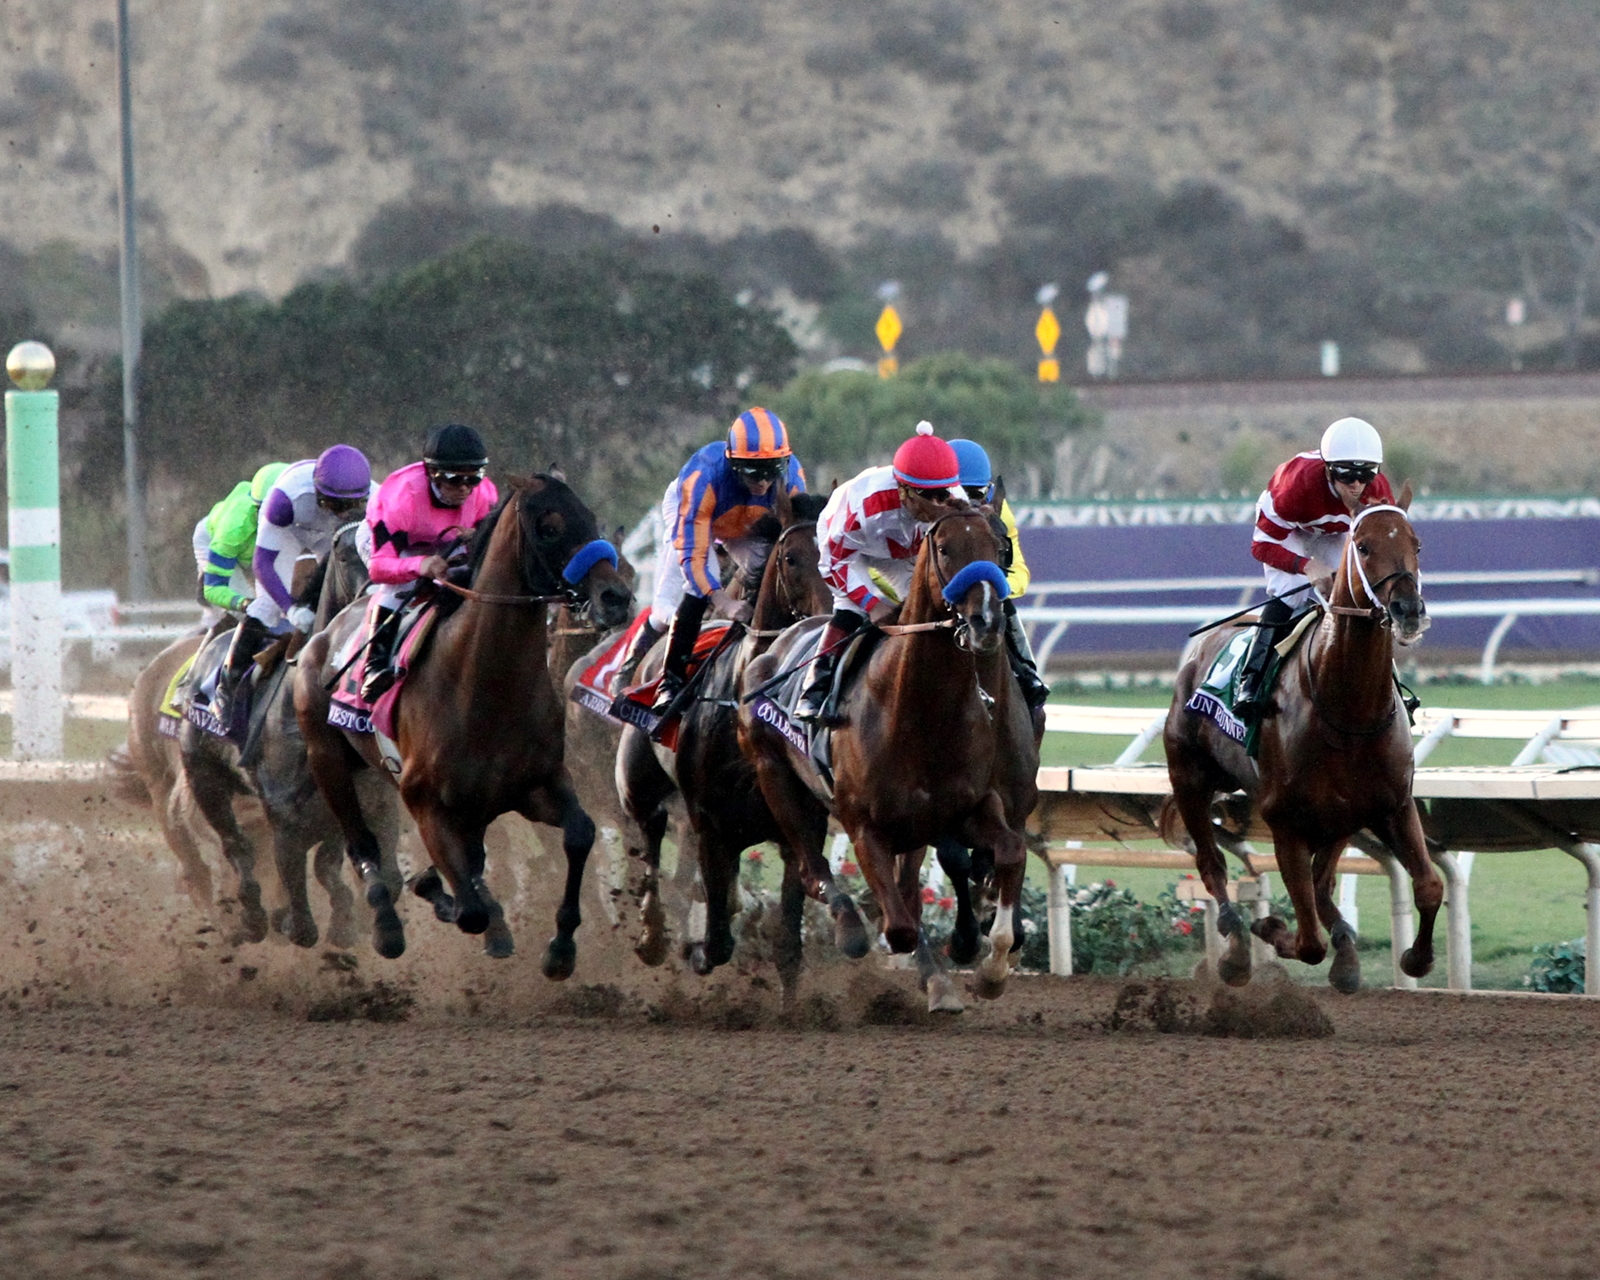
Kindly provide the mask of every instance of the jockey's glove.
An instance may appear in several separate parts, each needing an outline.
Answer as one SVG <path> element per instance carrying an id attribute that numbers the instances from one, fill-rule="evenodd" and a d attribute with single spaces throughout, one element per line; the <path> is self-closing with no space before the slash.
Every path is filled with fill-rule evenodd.
<path id="1" fill-rule="evenodd" d="M 296 606 L 288 611 L 286 617 L 291 626 L 303 634 L 309 634 L 314 624 L 315 612 L 310 608 L 303 606 Z"/>

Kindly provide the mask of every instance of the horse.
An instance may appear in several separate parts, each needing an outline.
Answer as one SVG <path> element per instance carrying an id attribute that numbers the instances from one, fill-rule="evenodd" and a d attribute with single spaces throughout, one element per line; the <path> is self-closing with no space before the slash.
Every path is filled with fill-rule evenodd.
<path id="1" fill-rule="evenodd" d="M 235 797 L 252 795 L 261 801 L 272 837 L 275 868 L 287 902 L 271 913 L 270 925 L 299 947 L 314 947 L 320 939 L 306 891 L 306 853 L 316 846 L 315 873 L 329 899 L 331 911 L 327 942 L 343 949 L 355 945 L 354 899 L 342 876 L 342 864 L 333 817 L 316 792 L 293 711 L 292 681 L 288 676 L 297 634 L 284 640 L 277 664 L 257 686 L 251 709 L 252 756 L 246 761 L 237 746 L 186 722 L 179 737 L 182 766 L 189 791 L 241 878 L 240 898 L 246 939 L 263 941 L 269 925 L 254 878 L 255 844 L 240 826 L 234 807 Z M 316 608 L 314 630 L 363 593 L 369 578 L 358 547 L 359 522 L 350 522 L 335 533 L 329 553 L 299 588 L 297 599 Z M 393 853 L 397 823 L 385 823 L 386 847 L 385 871 L 392 883 L 399 884 Z M 197 667 L 206 666 L 208 656 L 219 661 L 231 634 L 224 631 L 197 660 Z"/>
<path id="2" fill-rule="evenodd" d="M 827 610 L 830 596 L 817 564 L 816 519 L 825 500 L 809 494 L 779 497 L 775 516 L 766 517 L 747 536 L 772 545 L 765 557 L 745 567 L 740 583 L 742 598 L 755 600 L 749 627 L 738 624 L 700 677 L 693 702 L 683 711 L 675 752 L 657 748 L 639 727 L 624 727 L 616 756 L 616 784 L 636 842 L 628 851 L 645 863 L 644 930 L 636 951 L 649 964 L 665 959 L 664 917 L 660 909 L 657 886 L 662 838 L 667 824 L 666 803 L 675 790 L 683 795 L 706 902 L 705 937 L 690 944 L 691 967 L 703 977 L 730 960 L 736 943 L 731 926 L 740 856 L 749 846 L 785 838 L 757 787 L 754 769 L 741 751 L 735 711 L 743 671 L 787 626 Z M 784 925 L 777 959 L 785 993 L 792 992 L 800 961 L 799 940 L 804 893 L 795 858 L 785 850 L 781 910 Z M 660 672 L 664 654 L 657 648 L 642 665 L 640 676 L 647 679 Z M 863 954 L 867 943 L 863 930 L 853 945 Z"/>
<path id="3" fill-rule="evenodd" d="M 1356 510 L 1325 613 L 1287 661 L 1260 726 L 1256 760 L 1206 716 L 1184 711 L 1227 636 L 1217 631 L 1191 642 L 1183 658 L 1163 736 L 1173 794 L 1162 814 L 1162 832 L 1175 847 L 1183 847 L 1172 814 L 1182 818 L 1199 874 L 1218 905 L 1218 930 L 1229 942 L 1217 975 L 1233 986 L 1249 982 L 1251 958 L 1244 922 L 1227 896 L 1227 872 L 1213 825 L 1212 808 L 1216 794 L 1242 791 L 1270 828 L 1280 871 L 1295 909 L 1296 933 L 1275 915 L 1256 922 L 1251 929 L 1281 956 L 1319 965 L 1327 953 L 1318 924 L 1327 926 L 1335 955 L 1328 982 L 1345 994 L 1361 985 L 1355 932 L 1336 909 L 1332 889 L 1339 855 L 1357 833 L 1370 830 L 1410 873 L 1420 917 L 1419 937 L 1401 958 L 1401 969 L 1415 978 L 1428 973 L 1433 963 L 1432 934 L 1444 887 L 1427 854 L 1420 818 L 1412 796 L 1413 758 L 1410 728 L 1393 679 L 1395 645 L 1414 645 L 1429 625 L 1418 576 L 1419 541 L 1406 513 L 1412 494 L 1407 482 L 1396 504 L 1372 504 Z"/>
<path id="4" fill-rule="evenodd" d="M 956 838 L 992 860 L 998 903 L 988 937 L 992 951 L 979 967 L 976 989 L 986 999 L 1002 994 L 1012 949 L 1021 942 L 1016 910 L 1027 857 L 1023 825 L 1036 803 L 1038 756 L 1031 719 L 1004 650 L 1003 576 L 998 563 L 1004 543 L 992 511 L 962 504 L 933 522 L 922 541 L 898 624 L 880 628 L 885 634 L 840 702 L 844 723 L 832 731 L 832 811 L 849 835 L 859 864 L 884 917 L 886 939 L 894 953 L 914 952 L 931 1011 L 960 1011 L 961 999 L 921 933 L 918 878 L 928 843 Z M 762 793 L 789 847 L 799 851 L 807 890 L 828 904 L 837 924 L 860 927 L 855 905 L 834 883 L 822 853 L 830 806 L 815 767 L 756 713 L 750 701 L 782 668 L 820 620 L 793 627 L 745 671 L 739 726 L 741 746 L 755 766 Z"/>
<path id="5" fill-rule="evenodd" d="M 562 830 L 568 873 L 554 937 L 545 951 L 542 969 L 552 979 L 566 978 L 574 970 L 582 872 L 595 834 L 564 765 L 563 712 L 549 675 L 547 603 L 587 598 L 594 619 L 609 627 L 628 617 L 632 594 L 617 572 L 615 548 L 600 539 L 595 517 L 564 482 L 550 475 L 510 481 L 506 493 L 474 534 L 467 587 L 449 585 L 463 599 L 444 610 L 398 697 L 394 732 L 401 763 L 395 784 L 434 863 L 411 886 L 443 920 L 486 939 L 485 952 L 496 959 L 513 954 L 512 936 L 484 880 L 484 831 L 498 815 L 512 811 Z M 380 769 L 380 753 L 372 735 L 350 733 L 327 724 L 329 657 L 360 622 L 359 609 L 349 608 L 302 651 L 295 684 L 296 711 L 317 785 L 337 818 L 350 857 L 375 913 L 375 947 L 389 959 L 402 954 L 406 943 L 392 893 L 381 873 L 378 842 L 367 824 L 354 781 L 362 765 Z"/>

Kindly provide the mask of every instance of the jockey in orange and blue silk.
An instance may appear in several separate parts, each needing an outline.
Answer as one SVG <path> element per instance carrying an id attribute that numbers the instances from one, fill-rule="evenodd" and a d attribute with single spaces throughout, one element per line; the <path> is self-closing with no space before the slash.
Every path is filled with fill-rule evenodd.
<path id="1" fill-rule="evenodd" d="M 756 522 L 773 513 L 778 485 L 791 495 L 805 491 L 804 471 L 791 450 L 787 430 L 777 415 L 757 406 L 742 413 L 730 427 L 726 441 L 715 441 L 696 451 L 666 490 L 661 504 L 662 530 L 657 549 L 656 586 L 650 617 L 639 632 L 619 675 L 619 684 L 626 684 L 643 656 L 664 631 L 671 629 L 656 709 L 664 708 L 686 683 L 688 665 L 707 607 L 714 607 L 719 615 L 744 621 L 750 616 L 751 604 L 731 599 L 721 583 L 715 548 L 720 542 L 738 560 L 747 559 L 753 549 L 747 536 Z"/>

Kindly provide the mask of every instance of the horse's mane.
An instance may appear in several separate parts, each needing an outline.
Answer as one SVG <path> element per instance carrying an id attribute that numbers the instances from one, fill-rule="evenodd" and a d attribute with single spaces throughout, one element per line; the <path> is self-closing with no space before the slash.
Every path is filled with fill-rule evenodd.
<path id="1" fill-rule="evenodd" d="M 793 494 L 790 499 L 792 513 L 796 522 L 814 522 L 818 520 L 828 501 L 828 495 L 808 493 Z"/>

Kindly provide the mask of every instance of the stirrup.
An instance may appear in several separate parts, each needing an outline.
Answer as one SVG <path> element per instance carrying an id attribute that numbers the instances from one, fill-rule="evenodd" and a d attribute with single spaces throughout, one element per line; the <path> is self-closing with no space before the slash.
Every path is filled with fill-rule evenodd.
<path id="1" fill-rule="evenodd" d="M 386 667 L 367 673 L 360 691 L 362 698 L 369 704 L 373 704 L 395 684 L 395 673 L 391 667 Z"/>
<path id="2" fill-rule="evenodd" d="M 687 684 L 687 679 L 672 673 L 663 673 L 659 683 L 655 699 L 651 709 L 658 715 L 662 715 Z"/>

